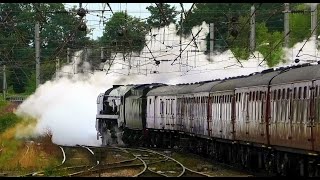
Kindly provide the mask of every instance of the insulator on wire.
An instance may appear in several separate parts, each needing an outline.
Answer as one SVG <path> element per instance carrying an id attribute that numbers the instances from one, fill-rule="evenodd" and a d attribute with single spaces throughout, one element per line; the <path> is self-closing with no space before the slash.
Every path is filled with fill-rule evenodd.
<path id="1" fill-rule="evenodd" d="M 86 14 L 86 10 L 83 8 L 79 8 L 77 11 L 77 15 L 81 16 L 79 17 L 84 17 Z"/>
<path id="2" fill-rule="evenodd" d="M 236 37 L 238 34 L 239 33 L 237 29 L 233 28 L 230 30 L 230 32 L 231 36 Z"/>
<path id="3" fill-rule="evenodd" d="M 155 64 L 158 65 L 160 64 L 160 61 L 159 60 L 155 60 Z"/>
<path id="4" fill-rule="evenodd" d="M 82 31 L 86 31 L 87 29 L 87 27 L 85 23 L 83 22 L 82 21 L 78 27 L 78 30 Z"/>
<path id="5" fill-rule="evenodd" d="M 231 18 L 231 22 L 233 22 L 233 23 L 238 21 L 238 17 L 234 16 Z"/>
<path id="6" fill-rule="evenodd" d="M 102 63 L 104 63 L 108 60 L 106 58 L 102 58 L 100 59 Z"/>
<path id="7" fill-rule="evenodd" d="M 117 41 L 112 41 L 112 45 L 115 46 L 117 45 Z"/>
<path id="8" fill-rule="evenodd" d="M 119 36 L 123 36 L 124 34 L 124 33 L 123 29 L 119 29 L 118 31 L 117 29 L 117 35 Z"/>

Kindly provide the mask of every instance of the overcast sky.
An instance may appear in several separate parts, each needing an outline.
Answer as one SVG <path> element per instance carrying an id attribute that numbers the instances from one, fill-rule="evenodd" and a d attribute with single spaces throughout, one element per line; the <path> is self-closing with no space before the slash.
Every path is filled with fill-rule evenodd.
<path id="1" fill-rule="evenodd" d="M 87 21 L 88 28 L 92 30 L 90 34 L 89 35 L 90 38 L 95 39 L 102 36 L 103 32 L 103 25 L 101 21 L 103 19 L 98 16 L 102 16 L 102 12 L 97 12 L 99 11 L 94 12 L 91 10 L 103 10 L 103 6 L 105 6 L 105 10 L 109 10 L 109 7 L 105 4 L 107 3 L 82 3 L 82 7 L 88 10 L 90 14 L 87 14 L 85 18 Z M 146 7 L 151 5 L 155 6 L 155 4 L 153 3 L 109 3 L 111 7 L 113 12 L 115 12 L 127 10 L 128 14 L 140 18 L 147 18 L 150 14 Z M 79 3 L 64 3 L 67 9 L 71 8 L 74 6 L 79 7 Z M 185 11 L 189 10 L 192 5 L 192 3 L 183 3 L 183 4 Z M 168 3 L 176 7 L 176 10 L 180 11 L 181 10 L 180 3 Z M 106 11 L 103 15 L 104 17 L 109 18 L 113 15 L 110 11 Z"/>

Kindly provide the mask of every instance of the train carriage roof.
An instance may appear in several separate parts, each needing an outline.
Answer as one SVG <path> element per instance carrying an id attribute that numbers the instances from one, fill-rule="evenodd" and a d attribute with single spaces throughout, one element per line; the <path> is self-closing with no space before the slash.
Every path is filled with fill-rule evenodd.
<path id="1" fill-rule="evenodd" d="M 274 72 L 262 73 L 254 74 L 254 75 L 246 77 L 241 80 L 241 82 L 237 83 L 236 87 L 235 88 L 249 87 L 258 86 L 268 85 L 269 83 L 272 78 L 280 73 L 280 71 L 272 71 Z"/>
<path id="2" fill-rule="evenodd" d="M 181 88 L 178 90 L 177 89 L 177 94 L 186 94 L 193 93 L 193 90 L 202 84 L 200 84 L 201 83 L 197 84 L 193 84 L 181 85 L 178 85 L 183 87 Z"/>
<path id="3" fill-rule="evenodd" d="M 272 69 L 270 70 L 262 71 L 261 73 L 257 73 L 249 75 L 250 76 L 243 76 L 232 78 L 226 79 L 220 83 L 212 87 L 211 92 L 233 90 L 237 88 L 249 87 L 258 86 L 268 85 L 270 80 L 280 72 L 281 71 L 273 71 Z"/>
<path id="4" fill-rule="evenodd" d="M 320 79 L 320 65 L 312 65 L 306 64 L 301 67 L 295 67 L 289 68 L 281 73 L 272 80 L 271 83 L 272 85 L 286 83 L 290 83 L 300 81 L 311 80 L 316 79 Z"/>
<path id="5" fill-rule="evenodd" d="M 203 83 L 202 84 L 192 90 L 193 93 L 206 92 L 211 92 L 209 91 L 213 88 L 212 87 L 220 83 L 222 81 L 213 81 L 209 82 Z"/>
<path id="6" fill-rule="evenodd" d="M 167 86 L 163 86 L 155 88 L 151 90 L 147 93 L 147 96 L 151 96 L 168 95 L 173 95 L 177 94 L 177 91 L 181 88 L 183 87 L 181 86 L 173 85 L 169 85 Z"/>
<path id="7" fill-rule="evenodd" d="M 202 84 L 198 83 L 196 84 L 184 84 L 172 85 L 159 87 L 151 90 L 147 95 L 148 96 L 168 95 L 173 95 L 184 94 L 193 93 L 193 90 L 197 87 L 201 85 Z"/>

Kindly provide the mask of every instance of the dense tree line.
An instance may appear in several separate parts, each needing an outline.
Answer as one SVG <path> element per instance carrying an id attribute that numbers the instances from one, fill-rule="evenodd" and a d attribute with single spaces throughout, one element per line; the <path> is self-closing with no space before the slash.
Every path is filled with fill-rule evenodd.
<path id="1" fill-rule="evenodd" d="M 66 48 L 75 49 L 82 49 L 86 47 L 98 47 L 92 48 L 89 58 L 96 68 L 100 62 L 100 47 L 104 47 L 107 53 L 105 55 L 106 59 L 110 59 L 111 53 L 121 53 L 125 55 L 133 52 L 138 53 L 144 48 L 146 41 L 145 37 L 152 28 L 161 28 L 172 23 L 176 25 L 177 35 L 190 36 L 192 28 L 200 25 L 204 22 L 215 24 L 215 42 L 214 50 L 221 52 L 230 49 L 236 57 L 242 60 L 248 59 L 251 54 L 249 47 L 250 23 L 250 9 L 253 3 L 196 3 L 190 13 L 186 8 L 184 13 L 177 11 L 177 7 L 164 3 L 153 4 L 145 9 L 150 12 L 150 16 L 144 20 L 132 16 L 125 12 L 116 12 L 106 21 L 103 34 L 98 40 L 91 40 L 87 37 L 88 31 L 81 31 L 77 29 L 81 21 L 76 13 L 77 9 L 73 8 L 72 11 L 67 11 L 63 3 L 39 3 L 39 5 L 32 3 L 0 3 L 0 62 L 7 65 L 7 76 L 8 86 L 11 91 L 17 93 L 32 93 L 35 88 L 35 70 L 34 29 L 36 20 L 40 20 L 41 48 L 41 82 L 51 79 L 55 71 L 55 59 L 59 58 L 62 63 L 66 61 Z M 283 58 L 284 16 L 283 12 L 284 8 L 283 3 L 255 3 L 256 13 L 256 48 L 266 59 L 267 64 L 271 67 L 278 64 Z M 310 11 L 310 7 L 303 3 L 290 3 L 290 10 L 306 10 L 306 13 L 290 13 L 290 47 L 304 40 L 310 36 Z M 207 54 L 211 43 L 207 43 Z M 209 42 L 210 33 L 205 39 Z M 179 16 L 183 15 L 182 22 Z"/>

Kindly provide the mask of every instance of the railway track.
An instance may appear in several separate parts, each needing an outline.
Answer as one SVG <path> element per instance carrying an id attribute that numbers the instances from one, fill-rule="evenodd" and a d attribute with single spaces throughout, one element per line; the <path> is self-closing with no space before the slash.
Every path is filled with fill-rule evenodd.
<path id="1" fill-rule="evenodd" d="M 184 176 L 201 177 L 209 177 L 209 175 L 195 171 L 185 167 L 182 163 L 173 158 L 169 156 L 150 149 L 140 148 L 138 149 L 126 148 L 124 148 L 128 150 L 139 151 L 145 153 L 151 154 L 155 155 L 159 157 L 156 161 L 152 161 L 150 157 L 152 156 L 145 156 L 146 158 L 142 155 L 143 160 L 145 161 L 148 167 L 147 169 L 154 174 L 156 174 L 160 176 L 169 177 L 180 177 Z M 138 176 L 146 176 L 146 175 L 142 173 L 142 174 Z M 159 165 L 157 166 L 152 166 L 154 165 Z"/>
<path id="2" fill-rule="evenodd" d="M 69 176 L 95 177 L 108 176 L 116 176 L 139 177 L 180 177 L 184 176 L 193 177 L 209 177 L 209 175 L 194 171 L 185 167 L 182 163 L 164 154 L 148 149 L 144 149 L 140 148 L 136 149 L 132 148 L 108 147 L 90 147 L 95 154 L 97 159 L 99 159 L 100 163 L 92 169 L 68 175 Z M 112 158 L 110 153 L 114 152 L 118 157 L 121 156 L 120 160 L 111 163 L 106 160 Z M 102 152 L 104 155 L 109 153 L 109 155 L 100 157 L 98 155 Z M 124 174 L 123 172 L 130 172 Z"/>
<path id="3" fill-rule="evenodd" d="M 53 167 L 48 173 L 48 170 L 43 170 L 22 175 L 22 177 L 30 177 L 47 176 L 51 176 L 54 174 L 60 176 L 71 176 L 73 175 L 82 173 L 84 171 L 90 170 L 96 166 L 97 166 L 98 162 L 94 162 L 95 160 L 93 151 L 89 148 L 85 146 L 59 146 L 61 150 L 63 155 L 63 159 L 61 164 L 55 167 Z M 80 165 L 74 166 L 71 164 L 82 164 Z"/>
<path id="4" fill-rule="evenodd" d="M 41 171 L 30 173 L 23 176 L 51 176 L 74 177 L 112 177 L 116 176 L 127 177 L 211 177 L 210 175 L 205 173 L 196 171 L 187 167 L 183 164 L 166 153 L 162 153 L 163 150 L 157 149 L 156 150 L 143 148 L 104 147 L 75 146 L 60 146 L 63 156 L 62 163 L 52 169 L 51 174 L 46 173 L 45 171 Z M 71 152 L 78 152 L 77 156 Z M 78 155 L 82 153 L 82 157 Z M 86 156 L 83 155 L 85 151 Z M 78 161 L 74 160 L 78 158 Z M 74 164 L 78 164 L 75 167 Z"/>

